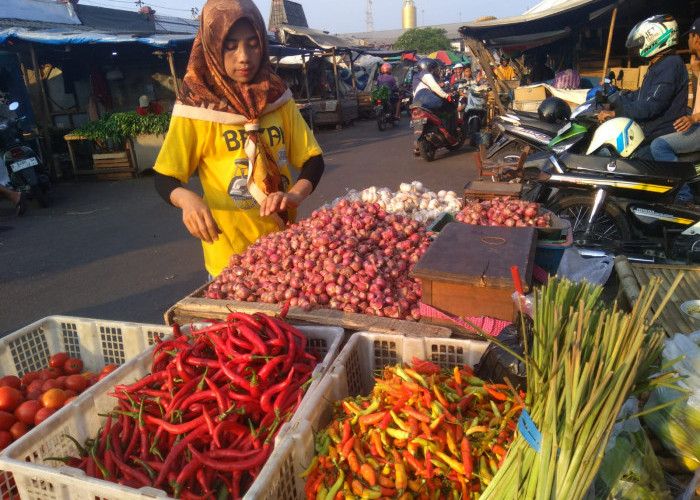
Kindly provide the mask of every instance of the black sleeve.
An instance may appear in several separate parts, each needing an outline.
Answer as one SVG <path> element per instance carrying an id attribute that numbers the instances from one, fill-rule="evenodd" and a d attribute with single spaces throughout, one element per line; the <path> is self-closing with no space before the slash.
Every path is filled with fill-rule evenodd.
<path id="1" fill-rule="evenodd" d="M 154 183 L 155 188 L 159 195 L 168 203 L 172 205 L 170 198 L 171 193 L 177 188 L 182 186 L 181 182 L 177 179 L 173 177 L 167 176 L 157 172 L 155 172 Z"/>
<path id="2" fill-rule="evenodd" d="M 299 177 L 299 179 L 305 179 L 312 183 L 312 191 L 315 189 L 324 171 L 325 166 L 322 155 L 318 155 L 310 158 L 303 164 Z"/>

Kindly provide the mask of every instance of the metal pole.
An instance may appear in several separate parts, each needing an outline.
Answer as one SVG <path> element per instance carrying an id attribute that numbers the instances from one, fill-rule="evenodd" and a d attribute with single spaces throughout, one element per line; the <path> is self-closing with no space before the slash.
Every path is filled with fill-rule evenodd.
<path id="1" fill-rule="evenodd" d="M 311 97 L 309 83 L 308 69 L 306 61 L 306 54 L 302 54 L 302 58 L 303 66 L 302 66 L 306 91 L 309 108 L 308 113 L 309 111 L 309 119 L 311 128 L 313 131 L 314 123 L 313 112 L 313 108 L 311 104 Z M 310 62 L 312 56 L 309 56 L 309 62 Z"/>
<path id="2" fill-rule="evenodd" d="M 168 51 L 168 59 L 171 72 L 172 76 L 174 80 L 174 85 L 176 97 L 179 95 L 179 83 L 176 74 L 175 70 L 174 59 L 172 51 Z"/>
<path id="3" fill-rule="evenodd" d="M 608 66 L 612 40 L 613 33 L 613 29 L 615 24 L 616 16 L 618 8 L 615 7 L 612 14 L 610 25 L 604 62 L 602 79 L 604 80 L 607 77 L 606 74 L 608 70 Z"/>
<path id="4" fill-rule="evenodd" d="M 339 122 L 341 124 L 343 123 L 343 119 L 342 104 L 340 92 L 339 79 L 336 57 L 336 49 L 334 46 L 332 50 L 333 65 L 334 77 L 336 88 L 336 93 L 338 110 Z"/>
<path id="5" fill-rule="evenodd" d="M 37 55 L 33 43 L 30 43 L 30 51 L 33 68 L 35 74 L 35 78 L 39 86 L 42 98 L 45 116 L 41 126 L 43 136 L 44 136 L 47 153 L 47 160 L 52 176 L 56 177 L 56 166 L 54 165 L 52 147 L 52 142 L 50 133 L 49 122 L 52 122 L 52 117 L 48 99 L 41 71 L 39 67 Z"/>

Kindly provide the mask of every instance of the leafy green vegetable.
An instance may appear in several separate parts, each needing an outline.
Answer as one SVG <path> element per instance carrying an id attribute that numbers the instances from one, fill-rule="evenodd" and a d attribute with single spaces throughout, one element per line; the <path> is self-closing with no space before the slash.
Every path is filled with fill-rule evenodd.
<path id="1" fill-rule="evenodd" d="M 156 115 L 150 114 L 143 116 L 134 111 L 119 113 L 106 113 L 98 120 L 90 122 L 72 131 L 71 134 L 78 135 L 111 147 L 122 147 L 126 138 L 146 134 L 164 135 L 168 129 L 171 115 L 167 112 Z"/>
<path id="2" fill-rule="evenodd" d="M 371 93 L 371 97 L 374 103 L 379 100 L 384 101 L 389 100 L 391 93 L 390 89 L 386 86 L 382 85 L 373 89 Z"/>

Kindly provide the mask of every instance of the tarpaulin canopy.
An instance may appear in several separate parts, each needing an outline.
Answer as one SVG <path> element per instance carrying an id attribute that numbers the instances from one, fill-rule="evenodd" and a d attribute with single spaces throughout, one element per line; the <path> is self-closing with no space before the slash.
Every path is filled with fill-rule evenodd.
<path id="1" fill-rule="evenodd" d="M 79 25 L 81 22 L 72 4 L 59 2 L 52 0 L 3 0 L 0 15 L 2 18 L 28 21 L 34 21 L 65 24 L 72 25 Z"/>
<path id="2" fill-rule="evenodd" d="M 488 46 L 517 48 L 524 49 L 547 43 L 569 36 L 573 28 L 597 20 L 603 15 L 612 10 L 621 0 L 546 0 L 522 15 L 500 19 L 496 19 L 467 23 L 458 30 L 463 36 L 470 37 L 484 42 Z"/>
<path id="3" fill-rule="evenodd" d="M 317 48 L 323 49 L 344 48 L 354 47 L 359 44 L 359 40 L 349 38 L 337 35 L 331 35 L 325 32 L 303 27 L 287 25 L 286 24 L 279 27 L 279 34 L 284 44 L 298 47 Z"/>
<path id="4" fill-rule="evenodd" d="M 154 34 L 149 35 L 119 34 L 114 34 L 102 31 L 88 30 L 49 29 L 35 30 L 24 28 L 9 28 L 0 30 L 0 43 L 4 42 L 9 39 L 16 39 L 30 42 L 59 45 L 93 43 L 115 43 L 136 42 L 161 47 L 174 46 L 184 42 L 191 42 L 195 39 L 193 34 Z"/>

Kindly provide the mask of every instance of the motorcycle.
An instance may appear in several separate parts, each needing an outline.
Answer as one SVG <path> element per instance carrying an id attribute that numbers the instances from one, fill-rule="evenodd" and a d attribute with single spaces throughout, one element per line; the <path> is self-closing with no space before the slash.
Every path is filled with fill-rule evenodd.
<path id="1" fill-rule="evenodd" d="M 21 128 L 21 122 L 25 120 L 26 116 L 16 117 L 12 116 L 19 106 L 16 101 L 9 104 L 2 103 L 10 113 L 4 113 L 4 117 L 0 118 L 0 150 L 12 184 L 15 188 L 25 192 L 28 196 L 37 200 L 42 207 L 48 206 L 49 202 L 48 192 L 51 187 L 50 177 L 43 164 L 32 148 L 24 142 L 24 133 Z"/>
<path id="2" fill-rule="evenodd" d="M 498 163 L 515 163 L 526 146 L 533 152 L 552 150 L 560 153 L 566 151 L 581 153 L 585 151 L 598 125 L 597 113 L 604 102 L 614 102 L 619 89 L 613 84 L 614 76 L 612 72 L 600 88 L 593 89 L 588 93 L 586 101 L 575 108 L 569 119 L 563 123 L 551 123 L 541 119 L 538 113 L 510 109 L 504 114 L 496 116 L 493 121 L 497 134 L 493 144 L 487 151 L 486 158 Z"/>
<path id="3" fill-rule="evenodd" d="M 391 95 L 388 99 L 376 98 L 374 109 L 379 131 L 384 131 L 389 123 L 395 127 L 399 124 L 399 118 L 395 117 L 396 99 L 400 98 L 393 91 Z"/>
<path id="4" fill-rule="evenodd" d="M 467 137 L 467 127 L 463 117 L 456 116 L 456 135 L 452 135 L 448 130 L 446 123 L 450 118 L 449 116 L 441 116 L 429 109 L 422 107 L 420 102 L 415 102 L 411 105 L 412 117 L 410 124 L 414 131 L 416 155 L 420 155 L 427 161 L 433 161 L 437 149 L 444 147 L 449 150 L 457 150 L 463 145 Z M 453 114 L 456 114 L 457 93 L 452 93 L 450 99 L 450 103 L 454 109 Z M 445 115 L 448 113 L 440 113 Z"/>
<path id="5" fill-rule="evenodd" d="M 681 187 L 687 183 L 694 195 L 694 203 L 700 203 L 700 152 L 679 155 L 679 162 L 657 162 L 637 156 L 639 145 L 644 139 L 642 129 L 630 119 L 616 117 L 617 125 L 611 119 L 596 130 L 585 154 L 552 151 L 525 162 L 523 176 L 526 186 L 523 197 L 528 200 L 538 202 L 561 218 L 568 220 L 572 227 L 575 246 L 628 255 L 631 259 L 652 261 L 665 260 L 691 262 L 700 262 L 700 211 L 698 207 L 680 205 L 673 203 Z"/>
<path id="6" fill-rule="evenodd" d="M 467 93 L 467 97 L 460 97 L 460 103 L 458 109 L 458 116 L 466 122 L 467 135 L 472 146 L 477 144 L 476 136 L 480 131 L 484 123 L 486 122 L 487 108 L 486 104 L 489 90 L 488 87 L 473 85 L 461 91 Z"/>

